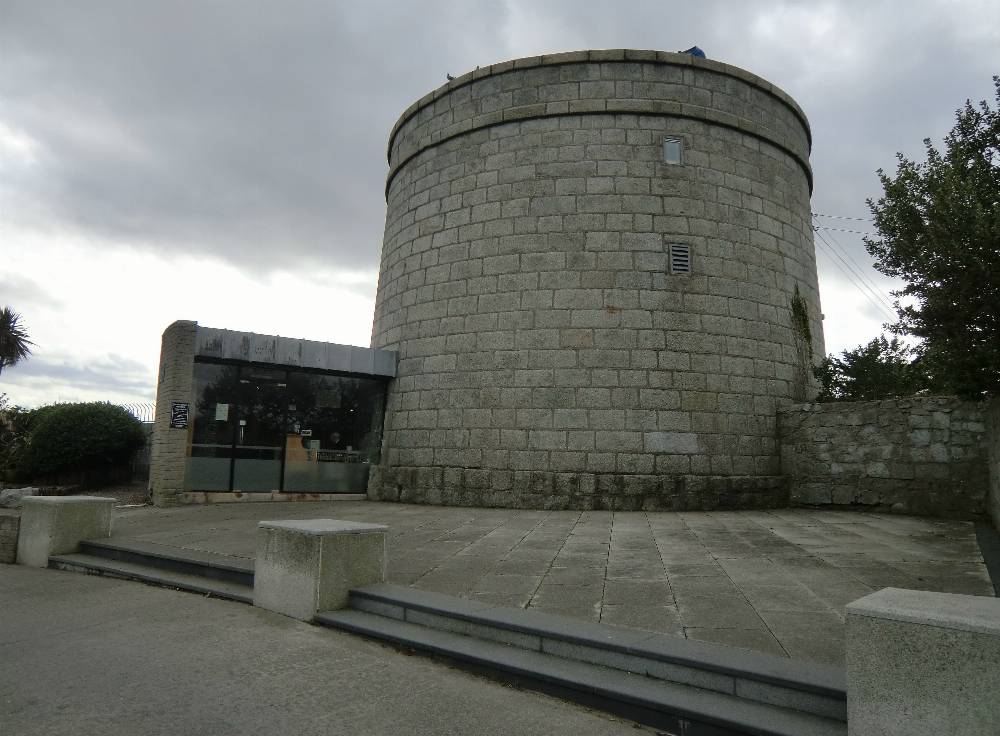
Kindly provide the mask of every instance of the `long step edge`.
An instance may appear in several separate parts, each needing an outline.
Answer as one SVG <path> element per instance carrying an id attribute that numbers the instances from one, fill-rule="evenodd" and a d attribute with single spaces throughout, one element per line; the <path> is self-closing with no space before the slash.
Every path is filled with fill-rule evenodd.
<path id="1" fill-rule="evenodd" d="M 157 557 L 167 560 L 175 560 L 179 562 L 191 562 L 234 572 L 254 573 L 254 559 L 204 550 L 181 547 L 138 539 L 109 537 L 104 539 L 89 539 L 81 542 L 81 546 L 99 549 L 132 552 L 150 557 Z"/>
<path id="2" fill-rule="evenodd" d="M 843 668 L 803 661 L 707 642 L 686 639 L 659 633 L 614 627 L 536 611 L 497 606 L 491 603 L 466 599 L 392 584 L 378 584 L 350 590 L 352 602 L 373 601 L 384 616 L 412 610 L 553 640 L 710 671 L 811 693 L 846 702 L 846 674 Z"/>
<path id="3" fill-rule="evenodd" d="M 164 587 L 173 588 L 248 604 L 253 603 L 253 591 L 251 587 L 235 583 L 133 563 L 119 561 L 82 553 L 50 555 L 48 567 L 55 569 L 82 572 L 139 581 Z"/>
<path id="4" fill-rule="evenodd" d="M 241 585 L 252 586 L 254 577 L 254 560 L 202 550 L 178 547 L 129 538 L 106 538 L 81 542 L 79 552 L 124 563 L 136 564 L 183 574 L 189 574 Z"/>
<path id="5" fill-rule="evenodd" d="M 428 653 L 465 668 L 534 689 L 654 727 L 700 736 L 846 736 L 847 728 L 844 722 L 812 714 L 751 701 L 731 695 L 658 680 L 618 670 L 422 626 L 358 610 L 345 609 L 318 614 L 313 620 L 319 624 L 372 638 L 403 648 Z"/>

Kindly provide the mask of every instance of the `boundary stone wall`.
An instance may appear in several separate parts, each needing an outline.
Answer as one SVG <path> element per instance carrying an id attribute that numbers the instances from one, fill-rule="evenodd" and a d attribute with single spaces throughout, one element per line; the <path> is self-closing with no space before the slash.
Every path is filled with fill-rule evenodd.
<path id="1" fill-rule="evenodd" d="M 14 564 L 16 560 L 18 537 L 20 521 L 20 512 L 0 509 L 0 563 L 9 564 Z"/>
<path id="2" fill-rule="evenodd" d="M 810 211 L 809 127 L 799 107 L 775 86 L 741 69 L 683 54 L 610 49 L 514 60 L 467 73 L 421 99 L 403 114 L 390 136 L 386 223 L 371 347 L 400 351 L 398 374 L 389 389 L 381 466 L 368 483 L 372 498 L 413 502 L 546 508 L 685 509 L 781 506 L 785 501 L 776 436 L 776 408 L 813 394 L 812 359 L 824 353 Z M 673 273 L 669 251 L 674 244 L 691 247 L 691 275 Z M 683 140 L 682 166 L 663 162 L 663 139 L 668 136 Z M 808 328 L 796 322 L 795 302 Z"/>
<path id="3" fill-rule="evenodd" d="M 989 498 L 988 502 L 989 512 L 995 529 L 1000 532 L 1000 398 L 993 398 L 990 403 L 988 409 L 988 420 L 987 425 L 989 429 L 988 451 L 989 473 Z"/>
<path id="4" fill-rule="evenodd" d="M 927 397 L 864 402 L 811 403 L 786 407 L 777 412 L 783 470 L 789 482 L 789 501 L 793 505 L 867 506 L 896 512 L 951 517 L 968 517 L 986 514 L 989 484 L 987 404 L 948 397 Z"/>

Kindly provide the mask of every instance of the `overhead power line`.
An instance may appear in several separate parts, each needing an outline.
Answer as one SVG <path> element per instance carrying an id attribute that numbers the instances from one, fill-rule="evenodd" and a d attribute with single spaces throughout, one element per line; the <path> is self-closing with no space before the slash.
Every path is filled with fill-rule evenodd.
<path id="1" fill-rule="evenodd" d="M 865 218 L 849 216 L 833 215 L 813 212 L 812 215 L 814 218 L 819 217 L 842 220 L 851 220 L 863 222 L 873 222 L 872 218 Z"/>
<path id="2" fill-rule="evenodd" d="M 828 233 L 826 237 L 828 243 L 833 245 L 842 255 L 848 259 L 853 266 L 855 272 L 861 280 L 877 297 L 886 307 L 893 314 L 895 310 L 894 305 L 883 296 L 883 291 L 869 275 L 868 268 L 859 264 L 845 247 L 834 237 L 832 233 Z M 821 233 L 817 233 L 821 238 Z"/>
<path id="3" fill-rule="evenodd" d="M 873 300 L 853 279 L 849 272 L 835 259 L 831 252 L 824 245 L 817 252 L 823 253 L 831 264 L 836 267 L 861 294 L 877 312 L 881 316 L 885 315 L 884 310 L 878 302 Z"/>
<path id="4" fill-rule="evenodd" d="M 841 228 L 832 227 L 820 225 L 821 226 L 814 226 L 814 229 L 821 230 L 843 232 L 868 236 L 877 236 L 877 233 Z"/>
<path id="5" fill-rule="evenodd" d="M 848 280 L 880 314 L 885 315 L 891 320 L 894 315 L 880 299 L 877 292 L 863 284 L 862 277 L 852 269 L 848 263 L 817 229 L 818 242 L 831 261 L 845 276 Z"/>
<path id="6" fill-rule="evenodd" d="M 875 298 L 888 313 L 892 315 L 893 307 L 881 294 L 878 288 L 866 275 L 863 269 L 840 244 L 833 240 L 825 237 L 817 230 L 817 235 L 820 240 L 845 267 L 856 281 L 856 285 L 863 289 L 866 293 Z"/>

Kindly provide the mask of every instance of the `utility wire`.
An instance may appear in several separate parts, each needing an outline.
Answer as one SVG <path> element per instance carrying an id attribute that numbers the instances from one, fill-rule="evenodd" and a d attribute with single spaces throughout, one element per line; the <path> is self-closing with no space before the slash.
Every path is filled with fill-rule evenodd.
<path id="1" fill-rule="evenodd" d="M 848 216 L 834 215 L 813 212 L 811 217 L 821 217 L 842 220 L 851 220 L 863 222 L 872 222 L 872 218 L 865 218 Z"/>
<path id="2" fill-rule="evenodd" d="M 824 226 L 813 226 L 815 230 L 823 229 L 821 230 L 843 232 L 868 236 L 877 236 L 877 233 L 849 229 Z"/>
<path id="3" fill-rule="evenodd" d="M 851 255 L 847 248 L 840 244 L 832 234 L 828 234 L 824 240 L 831 244 L 844 256 L 850 261 L 861 280 L 877 297 L 890 311 L 894 312 L 895 308 L 890 301 L 883 296 L 882 291 L 876 283 L 869 276 L 866 268 L 861 266 Z M 821 233 L 816 234 L 823 238 Z"/>
<path id="4" fill-rule="evenodd" d="M 850 257 L 841 249 L 834 245 L 821 233 L 817 231 L 817 235 L 830 251 L 848 270 L 852 275 L 857 286 L 862 289 L 875 298 L 890 315 L 893 314 L 893 308 L 880 294 L 877 288 L 872 285 L 867 281 L 860 267 L 852 267 L 845 256 Z"/>
<path id="5" fill-rule="evenodd" d="M 878 298 L 889 309 L 894 312 L 894 306 L 882 296 L 881 290 L 867 275 L 867 270 L 863 267 L 850 255 L 849 251 L 840 244 L 833 235 L 831 231 L 837 231 L 850 232 L 858 234 L 871 234 L 840 228 L 833 228 L 827 225 L 816 223 L 814 228 L 819 236 L 818 228 L 823 228 L 828 234 L 827 244 L 835 248 L 853 264 L 855 272 L 866 286 L 875 293 Z M 865 218 L 812 212 L 813 218 L 823 217 L 839 220 L 846 220 L 864 222 L 872 222 L 872 218 Z"/>
<path id="6" fill-rule="evenodd" d="M 879 303 L 872 300 L 870 296 L 857 285 L 853 280 L 851 276 L 841 264 L 835 260 L 824 245 L 818 252 L 822 252 L 830 262 L 834 266 L 845 275 L 852 285 L 854 285 L 876 311 L 880 315 L 884 315 L 884 310 Z"/>
<path id="7" fill-rule="evenodd" d="M 885 306 L 875 299 L 861 286 L 856 277 L 851 273 L 850 268 L 845 260 L 839 256 L 833 248 L 817 230 L 817 234 L 820 238 L 819 243 L 830 258 L 832 263 L 845 275 L 851 284 L 855 286 L 859 291 L 879 313 L 886 313 Z M 892 315 L 889 314 L 891 320 Z"/>

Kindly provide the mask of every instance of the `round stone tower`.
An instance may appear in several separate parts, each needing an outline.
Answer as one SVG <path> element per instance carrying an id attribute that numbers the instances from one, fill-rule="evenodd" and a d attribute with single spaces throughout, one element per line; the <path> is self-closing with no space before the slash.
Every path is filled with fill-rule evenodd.
<path id="1" fill-rule="evenodd" d="M 415 502 L 536 508 L 685 509 L 766 507 L 785 503 L 776 436 L 776 407 L 811 396 L 812 363 L 824 354 L 811 219 L 810 130 L 804 114 L 792 98 L 768 82 L 736 67 L 683 54 L 608 49 L 520 59 L 484 67 L 449 82 L 406 109 L 389 136 L 386 223 L 371 347 L 399 351 L 398 376 L 389 388 L 381 466 L 373 472 L 368 493 L 375 498 Z"/>

